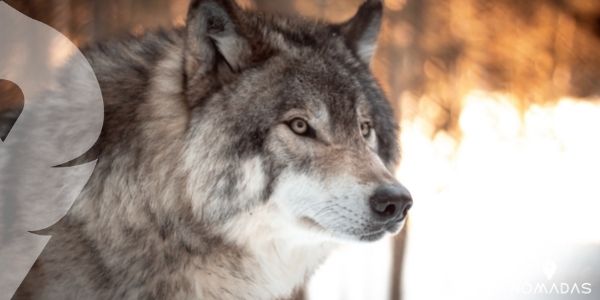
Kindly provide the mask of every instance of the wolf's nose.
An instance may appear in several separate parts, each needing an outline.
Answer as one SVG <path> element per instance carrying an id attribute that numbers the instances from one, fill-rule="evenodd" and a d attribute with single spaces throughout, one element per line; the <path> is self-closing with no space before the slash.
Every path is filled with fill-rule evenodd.
<path id="1" fill-rule="evenodd" d="M 405 218 L 409 209 L 411 208 L 413 202 L 409 191 L 401 185 L 397 184 L 389 185 L 380 186 L 370 198 L 370 205 L 373 212 L 378 216 L 382 218 L 386 221 L 399 221 Z"/>

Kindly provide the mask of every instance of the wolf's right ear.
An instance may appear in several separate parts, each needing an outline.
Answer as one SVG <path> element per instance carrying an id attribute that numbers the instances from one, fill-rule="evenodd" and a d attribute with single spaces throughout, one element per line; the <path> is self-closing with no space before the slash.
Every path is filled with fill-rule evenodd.
<path id="1" fill-rule="evenodd" d="M 185 42 L 185 70 L 189 78 L 205 75 L 222 67 L 225 63 L 233 73 L 242 69 L 250 61 L 251 51 L 248 40 L 241 32 L 241 22 L 244 12 L 233 0 L 192 0 L 188 14 Z"/>
<path id="2" fill-rule="evenodd" d="M 361 6 L 355 16 L 345 23 L 338 25 L 348 45 L 357 55 L 361 60 L 367 64 L 369 64 L 375 52 L 377 44 L 377 41 L 381 26 L 383 14 L 383 0 L 366 0 Z"/>

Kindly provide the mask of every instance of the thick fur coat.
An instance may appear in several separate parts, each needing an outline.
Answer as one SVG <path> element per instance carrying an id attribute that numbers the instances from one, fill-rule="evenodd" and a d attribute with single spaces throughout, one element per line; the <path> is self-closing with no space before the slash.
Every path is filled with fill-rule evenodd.
<path id="1" fill-rule="evenodd" d="M 345 240 L 373 241 L 400 228 L 411 201 L 408 192 L 393 178 L 392 171 L 398 158 L 397 128 L 392 111 L 368 68 L 374 50 L 382 14 L 381 1 L 366 1 L 354 18 L 343 24 L 328 24 L 291 16 L 279 17 L 246 11 L 227 0 L 197 0 L 192 2 L 186 27 L 147 34 L 140 37 L 98 44 L 85 51 L 101 85 L 105 106 L 105 125 L 98 143 L 88 156 L 99 159 L 94 174 L 66 217 L 43 233 L 53 237 L 20 289 L 14 299 L 282 299 L 290 296 L 314 271 L 332 249 Z M 371 203 L 382 186 L 391 186 L 403 202 L 378 208 Z"/>

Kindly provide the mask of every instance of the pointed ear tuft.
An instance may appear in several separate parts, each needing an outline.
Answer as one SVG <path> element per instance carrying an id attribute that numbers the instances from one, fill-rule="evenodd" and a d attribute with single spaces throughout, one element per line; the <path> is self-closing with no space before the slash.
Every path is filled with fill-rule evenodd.
<path id="1" fill-rule="evenodd" d="M 348 21 L 340 25 L 341 32 L 350 48 L 358 55 L 361 60 L 368 64 L 370 63 L 375 52 L 377 44 L 377 41 L 381 26 L 383 13 L 383 5 L 381 0 L 367 0 L 359 9 L 356 15 Z"/>
<path id="2" fill-rule="evenodd" d="M 186 31 L 186 67 L 186 72 L 192 76 L 199 72 L 205 74 L 219 67 L 219 63 L 225 62 L 235 73 L 243 68 L 251 55 L 251 51 L 248 41 L 240 32 L 240 20 L 243 16 L 243 12 L 234 1 L 222 0 L 193 0 L 190 6 Z"/>

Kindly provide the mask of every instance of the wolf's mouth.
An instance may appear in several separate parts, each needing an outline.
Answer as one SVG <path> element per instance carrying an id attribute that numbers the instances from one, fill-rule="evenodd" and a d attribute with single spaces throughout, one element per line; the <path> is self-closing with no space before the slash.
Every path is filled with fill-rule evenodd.
<path id="1" fill-rule="evenodd" d="M 401 227 L 403 226 L 403 222 L 402 221 L 398 222 L 395 222 L 383 227 L 383 228 L 379 229 L 369 233 L 359 235 L 359 239 L 363 241 L 375 241 L 381 239 L 386 233 L 390 233 L 394 234 L 398 232 Z"/>
<path id="2" fill-rule="evenodd" d="M 362 235 L 358 238 L 362 241 L 368 241 L 366 242 L 376 241 L 380 239 L 384 236 L 387 231 L 388 230 L 382 230 L 376 232 Z"/>
<path id="3" fill-rule="evenodd" d="M 367 242 L 376 241 L 382 238 L 386 233 L 390 233 L 394 234 L 397 233 L 404 223 L 401 219 L 400 221 L 391 223 L 383 224 L 376 224 L 380 226 L 371 227 L 371 230 L 362 232 L 354 232 L 350 233 L 346 232 L 340 232 L 340 234 L 354 236 L 354 238 L 358 238 L 358 240 Z M 333 233 L 324 226 L 317 221 L 309 217 L 304 217 L 300 219 L 301 224 L 309 228 L 327 232 Z"/>
<path id="4" fill-rule="evenodd" d="M 397 222 L 392 223 L 388 226 L 387 226 L 385 230 L 390 233 L 397 233 L 402 227 L 404 223 L 404 219 L 401 220 Z"/>

